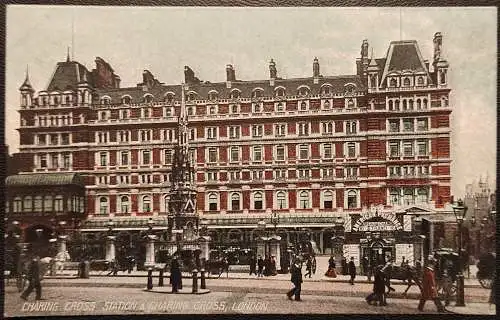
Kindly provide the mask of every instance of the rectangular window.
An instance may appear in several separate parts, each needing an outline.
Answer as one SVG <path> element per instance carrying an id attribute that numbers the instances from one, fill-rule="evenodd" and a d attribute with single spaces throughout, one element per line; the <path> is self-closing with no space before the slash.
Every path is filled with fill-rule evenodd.
<path id="1" fill-rule="evenodd" d="M 63 168 L 65 169 L 69 169 L 70 167 L 70 154 L 65 153 L 64 155 L 63 153 Z"/>
<path id="2" fill-rule="evenodd" d="M 413 142 L 403 142 L 403 155 L 406 157 L 413 156 Z"/>
<path id="3" fill-rule="evenodd" d="M 230 180 L 234 181 L 236 180 L 240 180 L 240 172 L 238 171 L 230 171 L 229 174 Z"/>
<path id="4" fill-rule="evenodd" d="M 207 128 L 207 139 L 216 139 L 217 137 L 217 127 L 211 127 Z"/>
<path id="5" fill-rule="evenodd" d="M 349 158 L 353 158 L 356 157 L 356 147 L 355 143 L 347 143 L 347 155 Z"/>
<path id="6" fill-rule="evenodd" d="M 309 146 L 307 145 L 300 145 L 299 150 L 299 159 L 304 160 L 309 158 Z"/>
<path id="7" fill-rule="evenodd" d="M 322 122 L 322 133 L 325 134 L 332 134 L 334 130 L 334 126 L 333 122 Z"/>
<path id="8" fill-rule="evenodd" d="M 217 162 L 217 148 L 209 148 L 209 157 L 208 162 L 213 163 Z"/>
<path id="9" fill-rule="evenodd" d="M 428 129 L 428 119 L 426 118 L 418 118 L 417 121 L 417 131 L 427 131 Z"/>
<path id="10" fill-rule="evenodd" d="M 54 134 L 51 134 L 50 137 L 50 144 L 53 145 L 57 145 L 58 143 L 58 135 Z"/>
<path id="11" fill-rule="evenodd" d="M 308 136 L 309 134 L 309 128 L 308 123 L 299 123 L 298 126 L 298 132 L 299 136 Z"/>
<path id="12" fill-rule="evenodd" d="M 398 119 L 394 119 L 396 120 L 389 120 L 389 132 L 399 132 L 400 120 Z"/>
<path id="13" fill-rule="evenodd" d="M 276 160 L 279 161 L 284 161 L 285 159 L 285 147 L 283 146 L 277 146 L 276 149 Z"/>
<path id="14" fill-rule="evenodd" d="M 213 181 L 211 182 L 217 181 L 217 172 L 213 171 L 209 171 L 208 173 L 207 171 L 207 181 Z"/>
<path id="15" fill-rule="evenodd" d="M 406 132 L 413 132 L 414 130 L 414 119 L 412 118 L 408 118 L 410 119 L 403 119 L 403 131 Z"/>
<path id="16" fill-rule="evenodd" d="M 46 143 L 46 135 L 42 135 L 44 134 L 38 136 L 38 145 L 45 145 Z"/>
<path id="17" fill-rule="evenodd" d="M 356 134 L 357 130 L 356 122 L 354 121 L 349 121 L 347 122 L 346 123 L 346 134 L 350 135 L 355 134 Z"/>
<path id="18" fill-rule="evenodd" d="M 47 156 L 45 155 L 40 155 L 40 168 L 46 168 L 47 166 Z"/>
<path id="19" fill-rule="evenodd" d="M 168 164 L 172 163 L 172 150 L 164 150 L 164 160 L 165 164 Z"/>
<path id="20" fill-rule="evenodd" d="M 262 161 L 262 147 L 260 146 L 254 146 L 252 150 L 253 150 L 253 158 L 252 156 L 253 161 Z"/>
<path id="21" fill-rule="evenodd" d="M 150 141 L 151 139 L 151 131 L 149 130 L 141 130 L 140 133 L 140 140 L 143 141 Z"/>
<path id="22" fill-rule="evenodd" d="M 252 128 L 252 136 L 255 137 L 262 137 L 263 133 L 263 125 L 253 125 Z"/>
<path id="23" fill-rule="evenodd" d="M 61 143 L 64 145 L 69 145 L 70 143 L 69 134 L 62 134 L 61 139 Z"/>
<path id="24" fill-rule="evenodd" d="M 107 153 L 105 152 L 100 152 L 100 166 L 107 166 Z"/>
<path id="25" fill-rule="evenodd" d="M 322 171 L 322 177 L 325 178 L 333 178 L 334 176 L 334 169 L 332 168 L 323 168 Z"/>
<path id="26" fill-rule="evenodd" d="M 236 139 L 240 138 L 240 127 L 238 126 L 230 126 L 229 129 L 229 138 L 232 139 Z"/>
<path id="27" fill-rule="evenodd" d="M 52 154 L 51 157 L 51 167 L 54 168 L 58 168 L 59 166 L 59 158 L 58 154 Z"/>
<path id="28" fill-rule="evenodd" d="M 399 142 L 390 142 L 389 145 L 389 153 L 390 157 L 399 157 L 400 155 L 400 146 Z"/>
<path id="29" fill-rule="evenodd" d="M 286 179 L 286 175 L 287 171 L 286 169 L 275 169 L 274 172 L 275 179 L 280 180 L 282 180 Z"/>
<path id="30" fill-rule="evenodd" d="M 252 179 L 255 180 L 262 180 L 263 178 L 263 171 L 261 170 L 256 170 L 252 171 Z"/>
<path id="31" fill-rule="evenodd" d="M 327 144 L 323 144 L 323 158 L 326 159 L 331 159 L 333 155 L 332 152 L 332 145 L 328 143 Z"/>
<path id="32" fill-rule="evenodd" d="M 230 157 L 230 161 L 233 162 L 238 162 L 239 160 L 239 147 L 231 147 Z"/>
<path id="33" fill-rule="evenodd" d="M 297 172 L 298 178 L 301 179 L 305 179 L 310 178 L 310 170 L 308 169 L 298 169 Z"/>
<path id="34" fill-rule="evenodd" d="M 142 162 L 145 166 L 146 165 L 150 164 L 151 160 L 150 155 L 150 151 L 146 150 L 145 149 L 142 153 L 142 159 L 143 157 Z"/>
<path id="35" fill-rule="evenodd" d="M 275 127 L 275 135 L 278 136 L 285 136 L 286 134 L 286 124 L 276 124 Z"/>
<path id="36" fill-rule="evenodd" d="M 123 165 L 124 166 L 129 164 L 129 152 L 127 151 L 122 151 L 121 154 L 121 165 Z"/>
<path id="37" fill-rule="evenodd" d="M 421 156 L 427 156 L 428 154 L 428 145 L 427 141 L 424 141 L 420 140 L 417 142 L 418 150 L 418 155 Z"/>
<path id="38" fill-rule="evenodd" d="M 346 178 L 351 179 L 356 179 L 358 176 L 358 168 L 356 167 L 346 167 L 345 170 L 346 174 Z"/>

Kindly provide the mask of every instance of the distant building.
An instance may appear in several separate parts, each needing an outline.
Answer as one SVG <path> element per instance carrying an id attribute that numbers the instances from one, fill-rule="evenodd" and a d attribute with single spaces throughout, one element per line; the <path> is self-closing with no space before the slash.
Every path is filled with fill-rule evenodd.
<path id="1" fill-rule="evenodd" d="M 269 62 L 269 78 L 262 80 L 238 81 L 233 65 L 226 65 L 227 80 L 220 83 L 202 82 L 190 67 L 185 67 L 185 82 L 189 88 L 186 96 L 192 162 L 196 167 L 197 211 L 208 223 L 208 230 L 214 245 L 252 246 L 262 231 L 256 226 L 264 219 L 267 229 L 277 221 L 270 218 L 273 212 L 281 216 L 276 229 L 286 244 L 308 236 L 318 244 L 320 251 L 327 252 L 338 245 L 345 256 L 354 256 L 357 264 L 363 254 L 378 259 L 420 256 L 422 251 L 414 246 L 414 214 L 430 215 L 443 211 L 450 198 L 450 112 L 448 78 L 448 63 L 442 55 L 442 34 L 435 33 L 432 67 L 423 57 L 416 41 L 392 41 L 385 56 L 378 58 L 369 55 L 368 41 L 363 41 L 355 75 L 322 76 L 318 59 L 313 60 L 311 76 L 291 79 L 280 79 L 274 60 Z M 93 237 L 103 231 L 111 218 L 125 246 L 134 246 L 152 217 L 156 233 L 166 230 L 171 161 L 176 138 L 177 117 L 180 113 L 181 85 L 163 85 L 149 70 L 144 70 L 142 82 L 133 87 L 120 88 L 120 79 L 110 65 L 101 58 L 96 58 L 96 68 L 92 71 L 68 57 L 67 61 L 58 63 L 47 88 L 36 93 L 27 77 L 21 88 L 20 162 L 23 172 L 49 173 L 73 171 L 85 176 L 87 218 L 81 230 Z M 345 236 L 342 244 L 336 242 L 339 236 Z"/>

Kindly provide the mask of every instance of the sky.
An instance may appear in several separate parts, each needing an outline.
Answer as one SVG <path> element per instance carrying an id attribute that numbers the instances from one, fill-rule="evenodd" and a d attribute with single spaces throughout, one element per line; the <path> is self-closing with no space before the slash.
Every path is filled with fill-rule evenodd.
<path id="1" fill-rule="evenodd" d="M 278 76 L 286 78 L 311 76 L 314 56 L 319 59 L 322 74 L 326 76 L 355 74 L 355 59 L 359 57 L 361 44 L 364 39 L 368 40 L 370 53 L 377 58 L 385 57 L 390 42 L 396 40 L 417 40 L 424 59 L 432 60 L 434 33 L 441 32 L 443 36 L 443 53 L 450 65 L 450 77 L 452 116 L 452 194 L 457 197 L 463 196 L 466 184 L 488 175 L 491 182 L 496 176 L 496 135 L 497 9 L 493 7 L 434 8 L 267 8 L 167 7 L 122 7 L 44 6 L 8 5 L 7 11 L 5 135 L 11 153 L 19 151 L 19 136 L 15 129 L 19 127 L 19 88 L 24 80 L 27 66 L 31 83 L 36 91 L 46 89 L 57 63 L 66 59 L 68 46 L 73 58 L 91 70 L 97 55 L 110 63 L 122 80 L 121 87 L 134 86 L 142 81 L 142 71 L 148 68 L 162 83 L 177 84 L 183 81 L 183 67 L 188 64 L 201 80 L 214 82 L 225 81 L 225 64 L 233 63 L 237 79 L 244 80 L 268 79 L 268 62 L 272 57 L 277 64 Z"/>

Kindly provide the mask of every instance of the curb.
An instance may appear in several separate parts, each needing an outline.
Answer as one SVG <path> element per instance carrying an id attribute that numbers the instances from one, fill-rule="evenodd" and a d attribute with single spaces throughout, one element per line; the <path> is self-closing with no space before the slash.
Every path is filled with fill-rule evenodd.
<path id="1" fill-rule="evenodd" d="M 153 288 L 152 290 L 149 290 L 145 288 L 141 291 L 148 292 L 162 294 L 181 294 L 188 295 L 186 294 L 193 295 L 199 295 L 206 294 L 211 292 L 211 290 L 207 289 L 198 289 L 198 292 L 194 293 L 191 290 L 193 289 L 187 290 L 188 286 L 187 288 L 186 286 L 186 290 L 180 290 L 176 293 L 174 293 L 170 290 L 159 290 L 157 286 L 157 289 Z M 168 287 L 160 287 L 166 289 L 170 288 L 168 286 L 166 286 Z"/>

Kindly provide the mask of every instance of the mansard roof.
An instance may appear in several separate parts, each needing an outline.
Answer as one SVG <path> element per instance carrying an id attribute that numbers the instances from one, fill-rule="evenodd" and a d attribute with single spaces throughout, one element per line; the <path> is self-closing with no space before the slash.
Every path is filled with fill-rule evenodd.
<path id="1" fill-rule="evenodd" d="M 405 40 L 401 41 L 394 41 L 390 44 L 386 58 L 382 80 L 383 82 L 387 75 L 392 72 L 401 72 L 405 71 L 418 72 L 425 72 L 430 79 L 428 72 L 421 54 L 416 40 Z"/>
<path id="2" fill-rule="evenodd" d="M 20 174 L 16 175 L 8 176 L 5 181 L 6 186 L 20 187 L 27 186 L 45 186 L 68 185 L 76 185 L 85 186 L 83 179 L 79 174 L 75 173 L 35 173 L 33 174 Z"/>
<path id="3" fill-rule="evenodd" d="M 311 90 L 310 94 L 314 95 L 320 94 L 322 85 L 331 85 L 331 93 L 344 93 L 346 85 L 350 83 L 356 85 L 356 91 L 361 91 L 365 90 L 361 77 L 353 75 L 336 76 L 320 77 L 316 85 L 313 77 L 304 78 L 282 79 L 274 79 L 274 86 L 270 85 L 270 80 L 240 81 L 232 81 L 229 89 L 226 82 L 211 83 L 207 82 L 187 85 L 187 92 L 194 91 L 197 95 L 196 99 L 203 100 L 208 99 L 209 92 L 215 90 L 218 94 L 218 99 L 230 99 L 232 90 L 240 91 L 240 98 L 251 98 L 254 90 L 259 89 L 263 90 L 262 96 L 274 96 L 275 89 L 279 87 L 284 87 L 287 96 L 293 96 L 298 95 L 297 89 L 301 86 L 308 86 Z M 116 89 L 99 89 L 96 91 L 99 96 L 108 96 L 112 99 L 111 103 L 120 103 L 122 97 L 127 95 L 132 98 L 132 103 L 136 103 L 141 102 L 143 97 L 148 93 L 153 95 L 156 101 L 162 101 L 164 97 L 169 91 L 175 94 L 176 100 L 180 100 L 181 89 L 180 85 L 162 85 L 146 89 L 141 86 Z"/>
<path id="4" fill-rule="evenodd" d="M 47 88 L 47 91 L 53 91 L 76 90 L 78 83 L 83 81 L 85 77 L 89 80 L 92 78 L 89 72 L 86 67 L 79 63 L 75 61 L 67 61 L 65 62 L 58 62 L 54 73 L 51 79 Z"/>

